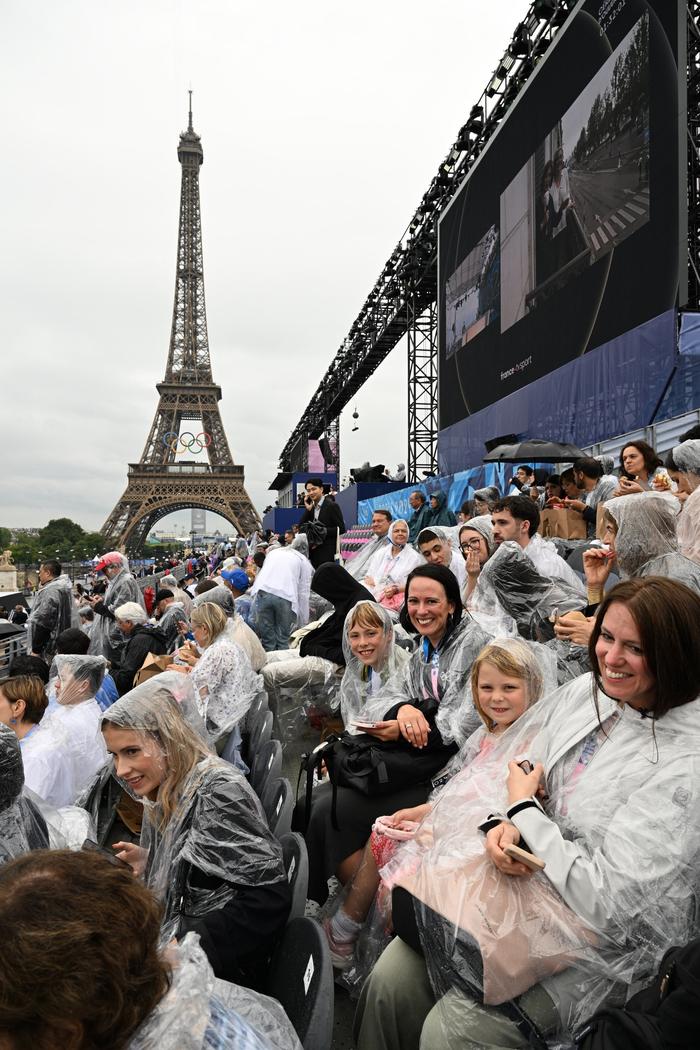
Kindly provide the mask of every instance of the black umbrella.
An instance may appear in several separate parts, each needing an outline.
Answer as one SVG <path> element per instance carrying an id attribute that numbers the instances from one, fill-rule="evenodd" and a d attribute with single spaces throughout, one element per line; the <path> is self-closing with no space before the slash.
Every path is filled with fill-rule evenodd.
<path id="1" fill-rule="evenodd" d="M 483 462 L 519 462 L 523 463 L 540 462 L 569 462 L 582 457 L 586 454 L 574 444 L 562 443 L 541 439 L 531 439 L 515 444 L 506 444 L 498 446 L 483 458 Z"/>

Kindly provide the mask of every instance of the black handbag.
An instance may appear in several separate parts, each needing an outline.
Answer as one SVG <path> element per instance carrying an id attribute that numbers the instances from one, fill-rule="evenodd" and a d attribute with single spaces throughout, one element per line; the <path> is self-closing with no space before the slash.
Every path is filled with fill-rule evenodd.
<path id="1" fill-rule="evenodd" d="M 698 1045 L 697 1019 L 700 1006 L 700 939 L 695 939 L 685 946 L 670 949 L 663 958 L 657 977 L 652 984 L 632 997 L 623 1008 L 603 1008 L 591 1017 L 575 1036 L 575 1045 L 582 1050 L 694 1050 Z"/>
<path id="2" fill-rule="evenodd" d="M 340 736 L 331 736 L 313 752 L 306 762 L 307 781 L 306 790 L 306 821 L 307 827 L 310 814 L 314 772 L 325 762 L 332 788 L 331 822 L 334 829 L 338 830 L 336 806 L 338 787 L 350 788 L 370 797 L 389 795 L 404 788 L 430 781 L 435 774 L 442 769 L 456 749 L 456 745 L 446 745 L 430 750 L 419 750 L 404 741 L 380 741 L 369 735 L 344 733 Z"/>

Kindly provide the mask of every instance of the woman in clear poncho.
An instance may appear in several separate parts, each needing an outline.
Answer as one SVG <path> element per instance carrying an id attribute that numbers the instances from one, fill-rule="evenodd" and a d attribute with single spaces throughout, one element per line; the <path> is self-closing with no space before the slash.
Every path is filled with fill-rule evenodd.
<path id="1" fill-rule="evenodd" d="M 370 559 L 362 583 L 373 592 L 377 601 L 388 609 L 399 610 L 403 604 L 406 579 L 413 568 L 422 563 L 422 559 L 409 543 L 409 530 L 407 522 L 403 519 L 395 519 L 391 524 L 388 531 L 386 544 Z"/>
<path id="2" fill-rule="evenodd" d="M 406 586 L 406 603 L 401 614 L 402 627 L 419 637 L 419 646 L 401 672 L 387 682 L 376 702 L 366 709 L 361 718 L 372 718 L 374 726 L 365 725 L 362 732 L 407 754 L 415 766 L 415 781 L 388 794 L 366 796 L 351 788 L 337 787 L 337 831 L 331 820 L 332 795 L 329 785 L 315 791 L 310 823 L 306 833 L 310 864 L 309 896 L 323 904 L 328 896 L 327 881 L 334 873 L 344 885 L 357 871 L 374 821 L 380 813 L 421 804 L 427 799 L 431 780 L 479 724 L 469 691 L 469 674 L 473 661 L 489 637 L 463 612 L 456 577 L 442 565 L 420 566 L 409 575 Z"/>
<path id="3" fill-rule="evenodd" d="M 30 850 L 46 848 L 49 844 L 49 836 L 46 824 L 36 806 L 22 794 L 24 783 L 24 773 L 19 741 L 10 727 L 0 723 L 0 866 Z"/>
<path id="4" fill-rule="evenodd" d="M 460 796 L 457 778 L 446 790 L 415 838 L 423 837 L 433 862 L 401 877 L 400 884 L 412 897 L 401 904 L 394 892 L 394 924 L 399 936 L 382 956 L 367 986 L 361 1010 L 359 1050 L 425 1045 L 473 1050 L 484 1045 L 526 1047 L 534 1025 L 549 1046 L 572 1046 L 572 1031 L 602 1004 L 621 1005 L 631 985 L 652 979 L 666 950 L 697 935 L 700 856 L 700 597 L 676 581 L 651 578 L 623 582 L 611 591 L 599 609 L 590 652 L 595 671 L 559 688 L 520 720 L 506 747 L 493 753 L 494 764 L 477 800 Z M 506 847 L 519 844 L 546 864 L 537 874 L 505 852 Z M 529 774 L 517 764 L 526 759 L 535 765 Z M 383 1032 L 379 1041 L 368 1041 L 372 1030 Z"/>
<path id="5" fill-rule="evenodd" d="M 609 550 L 594 549 L 585 552 L 583 562 L 587 582 L 589 603 L 594 606 L 602 599 L 605 583 L 615 564 L 622 579 L 662 576 L 680 581 L 700 593 L 700 566 L 680 553 L 676 529 L 679 505 L 675 497 L 651 493 L 619 497 L 604 504 L 606 526 L 603 539 Z"/>
<path id="6" fill-rule="evenodd" d="M 105 595 L 89 600 L 96 616 L 90 635 L 89 654 L 100 655 L 114 663 L 118 663 L 127 641 L 126 636 L 120 631 L 114 614 L 117 607 L 129 602 L 136 602 L 145 609 L 145 604 L 140 587 L 130 571 L 127 557 L 114 550 L 104 555 L 94 567 L 94 572 L 103 572 L 108 581 Z"/>
<path id="7" fill-rule="evenodd" d="M 212 755 L 186 722 L 175 699 L 139 697 L 134 690 L 110 708 L 101 724 L 106 744 L 114 759 L 114 773 L 124 788 L 145 806 L 140 846 L 125 842 L 116 843 L 117 856 L 129 863 L 164 905 L 163 941 L 195 931 L 217 976 L 247 984 L 259 983 L 270 954 L 289 914 L 290 898 L 280 845 L 269 832 L 259 801 L 241 774 L 231 764 Z"/>
<path id="8" fill-rule="evenodd" d="M 266 655 L 258 637 L 237 611 L 234 596 L 225 584 L 218 585 L 197 596 L 192 603 L 195 610 L 205 603 L 212 603 L 220 606 L 224 612 L 229 622 L 227 628 L 228 633 L 232 640 L 242 648 L 248 657 L 252 668 L 256 673 L 260 671 L 266 660 Z"/>
<path id="9" fill-rule="evenodd" d="M 700 565 L 700 440 L 689 440 L 674 448 L 672 454 L 673 467 L 683 483 L 683 487 L 687 495 L 678 521 L 677 534 L 680 553 Z"/>
<path id="10" fill-rule="evenodd" d="M 240 747 L 240 724 L 257 694 L 263 687 L 262 679 L 253 671 L 248 657 L 241 647 L 234 641 L 232 627 L 221 607 L 215 603 L 205 602 L 192 610 L 191 625 L 200 654 L 191 642 L 177 651 L 189 666 L 181 669 L 191 674 L 200 714 L 205 720 L 210 739 L 214 743 L 232 731 L 238 734 L 238 747 Z"/>
<path id="11" fill-rule="evenodd" d="M 159 945 L 161 909 L 151 893 L 119 862 L 92 851 L 42 851 L 21 857 L 0 869 L 0 934 L 4 948 L 0 962 L 0 1040 L 3 1046 L 52 1050 L 201 1050 L 301 1050 L 293 1029 L 279 1003 L 255 992 L 216 979 L 195 935 L 163 950 Z"/>

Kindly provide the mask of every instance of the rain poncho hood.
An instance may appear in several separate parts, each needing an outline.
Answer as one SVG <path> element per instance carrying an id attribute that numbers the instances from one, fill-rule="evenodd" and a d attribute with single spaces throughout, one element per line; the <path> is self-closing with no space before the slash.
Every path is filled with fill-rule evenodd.
<path id="1" fill-rule="evenodd" d="M 585 602 L 578 590 L 571 587 L 560 578 L 547 578 L 539 573 L 524 550 L 515 541 L 507 541 L 500 544 L 493 555 L 482 568 L 477 586 L 471 597 L 471 605 L 474 613 L 489 616 L 496 624 L 500 619 L 503 632 L 508 633 L 508 618 L 512 618 L 520 635 L 526 638 L 536 638 L 538 622 L 547 619 L 557 608 L 560 613 L 582 609 Z"/>
<path id="2" fill-rule="evenodd" d="M 680 553 L 700 565 L 700 440 L 689 440 L 673 449 L 673 458 L 680 471 L 684 473 L 687 487 L 691 492 L 683 505 L 677 531 Z"/>
<path id="3" fill-rule="evenodd" d="M 113 615 L 116 609 L 127 602 L 133 601 L 139 604 L 145 611 L 145 604 L 141 590 L 129 570 L 127 558 L 120 554 L 122 565 L 120 570 L 109 582 L 101 603 L 112 615 L 102 615 L 96 610 L 95 620 L 91 631 L 89 652 L 93 655 L 101 655 L 109 659 L 122 652 L 126 645 L 127 639 L 118 627 Z"/>
<path id="4" fill-rule="evenodd" d="M 340 665 L 344 663 L 342 644 L 343 628 L 348 611 L 360 600 L 374 601 L 373 595 L 338 564 L 332 562 L 323 564 L 315 570 L 311 583 L 311 590 L 333 604 L 334 612 L 319 627 L 305 635 L 299 648 L 301 656 L 312 655 L 319 656 Z"/>
<path id="5" fill-rule="evenodd" d="M 456 518 L 453 512 L 447 508 L 447 494 L 439 491 L 430 493 L 429 500 L 435 499 L 437 504 L 434 510 L 430 505 L 429 517 L 428 515 L 424 527 L 430 528 L 432 526 L 445 526 L 450 527 L 456 525 Z"/>
<path id="6" fill-rule="evenodd" d="M 486 486 L 474 491 L 474 499 L 485 502 L 494 503 L 499 500 L 500 496 L 498 488 L 494 486 Z"/>
<path id="7" fill-rule="evenodd" d="M 210 739 L 213 743 L 230 732 L 244 718 L 256 695 L 265 687 L 262 678 L 254 672 L 247 654 L 235 640 L 235 622 L 230 620 L 225 629 L 202 653 L 201 657 L 192 669 L 191 674 L 200 715 L 205 719 Z"/>
<path id="8" fill-rule="evenodd" d="M 511 1000 L 539 982 L 553 1000 L 567 1035 L 610 997 L 623 1003 L 629 984 L 651 981 L 666 950 L 697 935 L 700 877 L 700 700 L 675 708 L 657 721 L 598 694 L 595 707 L 593 677 L 588 673 L 537 703 L 500 737 L 484 745 L 484 734 L 475 734 L 466 766 L 435 799 L 435 806 L 412 842 L 401 848 L 381 874 L 415 895 L 417 921 L 436 998 L 451 989 L 484 996 L 491 1005 Z M 544 871 L 524 880 L 501 875 L 488 859 L 478 827 L 489 815 L 509 812 L 506 782 L 508 760 L 526 758 L 544 764 L 547 799 L 509 815 L 532 851 L 547 863 Z"/>
<path id="9" fill-rule="evenodd" d="M 392 618 L 387 610 L 373 602 L 360 601 L 347 615 L 343 630 L 343 650 L 345 658 L 345 670 L 339 692 L 334 700 L 333 707 L 340 706 L 341 716 L 348 733 L 361 732 L 353 728 L 352 722 L 359 718 L 372 721 L 381 719 L 388 706 L 382 694 L 387 682 L 401 676 L 410 657 L 408 652 L 395 643 Z M 374 668 L 367 667 L 357 656 L 353 655 L 348 635 L 355 611 L 363 605 L 369 606 L 382 622 L 382 635 L 380 644 L 381 658 Z"/>
<path id="10" fill-rule="evenodd" d="M 279 1003 L 249 989 L 216 979 L 196 934 L 190 933 L 181 942 L 168 948 L 168 958 L 173 962 L 172 979 L 169 990 L 134 1034 L 128 1044 L 128 1050 L 225 1050 L 239 1047 L 246 1050 L 301 1050 L 293 1029 Z"/>
<path id="11" fill-rule="evenodd" d="M 55 652 L 57 636 L 65 629 L 79 626 L 79 617 L 73 601 L 72 586 L 71 580 L 66 574 L 62 575 L 49 581 L 40 587 L 35 596 L 27 623 L 27 643 L 29 653 L 34 651 L 33 645 L 34 627 L 41 627 L 51 633 L 43 651 L 50 657 Z"/>
<path id="12" fill-rule="evenodd" d="M 366 543 L 356 555 L 345 563 L 345 569 L 355 580 L 362 580 L 368 573 L 368 568 L 373 558 L 379 551 L 383 551 L 387 541 L 387 535 L 378 537 L 374 537 Z"/>
<path id="13" fill-rule="evenodd" d="M 165 907 L 164 940 L 176 931 L 181 914 L 198 917 L 224 905 L 236 895 L 235 885 L 266 885 L 284 880 L 281 847 L 268 830 L 261 804 L 244 778 L 230 763 L 205 753 L 200 741 L 190 741 L 191 752 L 193 764 L 178 783 L 176 806 L 164 827 L 161 801 L 139 800 L 146 806 L 140 843 L 149 853 L 145 880 Z M 135 690 L 114 704 L 105 715 L 102 723 L 133 730 L 141 736 L 143 750 L 167 765 L 168 748 L 175 748 L 188 735 L 180 708 L 173 698 L 159 698 L 157 702 L 138 696 Z M 214 888 L 190 887 L 187 878 L 190 866 L 217 880 Z"/>
<path id="14" fill-rule="evenodd" d="M 218 605 L 225 613 L 229 617 L 235 616 L 235 603 L 233 594 L 225 585 L 220 584 L 197 596 L 193 601 L 193 608 L 196 609 L 207 603 L 212 603 Z"/>
<path id="15" fill-rule="evenodd" d="M 69 707 L 94 698 L 102 685 L 107 669 L 107 662 L 103 656 L 95 656 L 87 654 L 57 654 L 53 661 L 58 678 L 57 687 L 57 700 L 60 705 Z"/>
<path id="16" fill-rule="evenodd" d="M 615 540 L 615 552 L 621 578 L 642 577 L 653 575 L 664 576 L 676 579 L 700 593 L 700 567 L 679 552 L 676 528 L 679 505 L 675 497 L 651 493 L 626 495 L 609 501 L 604 506 L 617 525 Z"/>
<path id="17" fill-rule="evenodd" d="M 489 557 L 493 554 L 494 550 L 493 529 L 490 514 L 476 516 L 470 519 L 461 526 L 459 530 L 459 536 L 460 542 L 462 534 L 465 529 L 471 530 L 479 534 L 486 542 Z"/>
<path id="18" fill-rule="evenodd" d="M 30 850 L 48 847 L 49 842 L 46 825 L 36 808 L 22 793 L 24 782 L 24 773 L 19 741 L 11 728 L 0 723 L 0 865 Z"/>

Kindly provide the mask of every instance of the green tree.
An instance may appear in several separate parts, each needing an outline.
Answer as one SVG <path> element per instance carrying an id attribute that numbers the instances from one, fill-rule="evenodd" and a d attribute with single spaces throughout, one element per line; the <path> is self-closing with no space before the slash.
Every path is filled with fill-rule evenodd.
<path id="1" fill-rule="evenodd" d="M 10 548 L 11 542 L 11 533 L 9 529 L 4 527 L 0 527 L 0 551 Z"/>
<path id="2" fill-rule="evenodd" d="M 13 559 L 16 565 L 29 565 L 38 561 L 38 557 L 39 545 L 36 537 L 21 535 L 17 542 L 10 547 Z"/>

